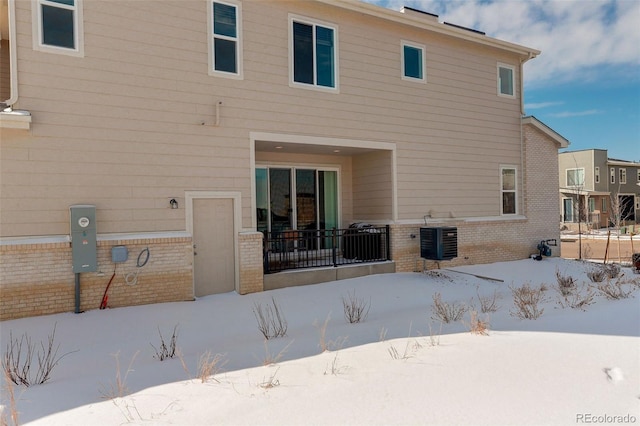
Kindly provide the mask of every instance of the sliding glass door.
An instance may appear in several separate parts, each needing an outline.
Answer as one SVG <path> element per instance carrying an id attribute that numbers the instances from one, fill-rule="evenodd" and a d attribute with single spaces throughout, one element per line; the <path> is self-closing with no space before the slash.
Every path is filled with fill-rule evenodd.
<path id="1" fill-rule="evenodd" d="M 288 230 L 307 230 L 330 229 L 338 226 L 338 178 L 336 170 L 328 170 L 308 168 L 284 167 L 256 167 L 256 193 L 257 227 L 258 231 L 282 232 Z"/>

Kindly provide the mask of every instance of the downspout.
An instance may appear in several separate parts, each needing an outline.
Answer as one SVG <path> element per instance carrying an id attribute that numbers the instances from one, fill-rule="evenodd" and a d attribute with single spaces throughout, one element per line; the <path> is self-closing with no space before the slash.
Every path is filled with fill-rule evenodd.
<path id="1" fill-rule="evenodd" d="M 524 79 L 523 66 L 526 61 L 531 60 L 534 56 L 530 51 L 526 59 L 521 58 L 519 62 L 519 78 L 520 100 L 520 115 L 521 113 L 520 121 L 520 155 L 522 179 L 523 197 L 522 196 L 523 214 L 528 217 L 528 205 L 524 202 L 526 198 L 526 175 L 525 171 L 524 142 L 523 120 L 525 116 L 524 99 Z"/>
<path id="2" fill-rule="evenodd" d="M 10 98 L 1 102 L 6 103 L 8 112 L 12 111 L 12 106 L 18 101 L 18 84 L 16 35 L 15 20 L 15 0 L 8 0 L 8 20 L 9 42 L 10 79 Z"/>

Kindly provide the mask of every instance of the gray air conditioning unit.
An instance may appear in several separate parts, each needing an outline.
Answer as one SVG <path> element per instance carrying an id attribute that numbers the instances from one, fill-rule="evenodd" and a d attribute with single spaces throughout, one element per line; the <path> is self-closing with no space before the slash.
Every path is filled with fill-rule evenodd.
<path id="1" fill-rule="evenodd" d="M 457 227 L 429 227 L 427 228 L 420 228 L 420 249 L 421 257 L 430 260 L 450 260 L 457 257 Z"/>

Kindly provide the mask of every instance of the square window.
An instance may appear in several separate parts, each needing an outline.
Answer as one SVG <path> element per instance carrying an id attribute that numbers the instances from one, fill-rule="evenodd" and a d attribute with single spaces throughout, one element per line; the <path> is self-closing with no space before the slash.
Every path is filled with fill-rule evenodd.
<path id="1" fill-rule="evenodd" d="M 337 32 L 335 28 L 327 25 L 297 18 L 290 17 L 291 59 L 290 69 L 292 85 L 302 84 L 309 87 L 337 89 Z"/>
<path id="2" fill-rule="evenodd" d="M 424 46 L 409 43 L 402 41 L 402 79 L 424 82 L 426 82 L 425 73 L 425 63 Z"/>
<path id="3" fill-rule="evenodd" d="M 208 4 L 210 4 L 209 15 L 210 35 L 209 39 L 210 45 L 209 57 L 210 75 L 215 75 L 238 79 L 242 78 L 242 55 L 241 32 L 241 11 L 240 4 L 233 1 L 213 1 Z"/>
<path id="4" fill-rule="evenodd" d="M 566 169 L 566 183 L 567 187 L 580 187 L 584 186 L 585 182 L 584 173 L 584 168 L 578 169 Z"/>
<path id="5" fill-rule="evenodd" d="M 81 0 L 32 0 L 33 38 L 33 46 L 34 50 L 78 56 L 83 56 L 82 5 Z"/>
<path id="6" fill-rule="evenodd" d="M 498 67 L 498 95 L 511 97 L 515 97 L 515 93 L 514 76 L 515 68 L 509 65 L 499 64 Z"/>

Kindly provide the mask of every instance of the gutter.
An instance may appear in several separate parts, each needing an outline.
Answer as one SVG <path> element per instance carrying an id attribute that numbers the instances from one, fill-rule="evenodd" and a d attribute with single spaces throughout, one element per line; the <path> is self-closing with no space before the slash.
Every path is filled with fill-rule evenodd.
<path id="1" fill-rule="evenodd" d="M 9 42 L 10 68 L 10 98 L 1 102 L 5 103 L 9 109 L 17 102 L 18 96 L 17 60 L 16 43 L 15 14 L 15 0 L 8 0 L 8 20 Z"/>
<path id="2" fill-rule="evenodd" d="M 13 107 L 18 101 L 18 79 L 17 54 L 15 6 L 15 0 L 8 0 L 8 20 L 9 42 L 9 52 L 10 92 L 10 98 L 1 102 L 7 105 L 0 112 L 0 128 L 20 129 L 29 130 L 31 125 L 31 112 L 24 110 L 14 110 Z"/>

